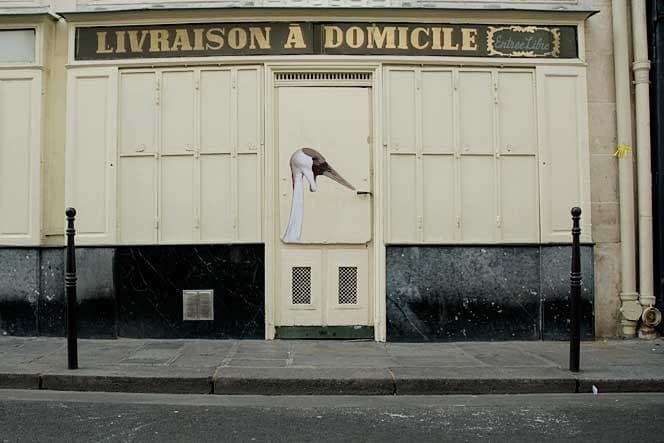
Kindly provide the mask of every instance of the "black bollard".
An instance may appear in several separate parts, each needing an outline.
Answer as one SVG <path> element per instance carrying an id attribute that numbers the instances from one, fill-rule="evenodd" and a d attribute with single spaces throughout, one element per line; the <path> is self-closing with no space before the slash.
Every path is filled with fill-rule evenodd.
<path id="1" fill-rule="evenodd" d="M 76 272 L 75 243 L 74 239 L 75 235 L 74 223 L 76 212 L 75 208 L 67 208 L 65 212 L 67 219 L 67 225 L 66 234 L 67 238 L 66 259 L 65 279 L 66 301 L 67 342 L 68 364 L 68 369 L 78 369 L 77 336 L 77 279 Z"/>
<path id="2" fill-rule="evenodd" d="M 571 211 L 573 221 L 572 234 L 572 259 L 570 279 L 570 311 L 571 320 L 569 370 L 573 372 L 579 372 L 580 360 L 580 319 L 581 315 L 580 308 L 580 294 L 582 275 L 581 277 L 580 258 L 580 247 L 579 240 L 581 232 L 580 224 L 581 208 L 575 206 Z"/>

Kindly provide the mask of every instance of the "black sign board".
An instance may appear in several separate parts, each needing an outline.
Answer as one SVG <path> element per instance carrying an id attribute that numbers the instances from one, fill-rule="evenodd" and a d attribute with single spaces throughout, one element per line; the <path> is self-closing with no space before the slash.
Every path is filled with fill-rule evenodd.
<path id="1" fill-rule="evenodd" d="M 454 56 L 489 57 L 522 57 L 577 58 L 576 26 L 427 24 L 413 23 L 313 23 L 257 22 L 253 23 L 220 23 L 98 27 L 79 27 L 76 31 L 76 60 L 96 60 L 185 57 L 318 54 L 352 55 Z"/>

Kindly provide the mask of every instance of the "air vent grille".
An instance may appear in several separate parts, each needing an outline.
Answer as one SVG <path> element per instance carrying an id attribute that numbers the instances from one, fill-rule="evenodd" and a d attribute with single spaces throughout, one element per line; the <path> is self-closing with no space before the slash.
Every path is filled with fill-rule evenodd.
<path id="1" fill-rule="evenodd" d="M 357 304 L 357 267 L 338 267 L 338 289 L 339 287 L 338 300 L 338 304 Z"/>
<path id="2" fill-rule="evenodd" d="M 304 84 L 323 85 L 337 85 L 342 84 L 360 86 L 371 86 L 372 74 L 369 72 L 277 72 L 275 75 L 275 81 L 277 85 L 282 85 L 295 84 L 300 85 Z"/>
<path id="3" fill-rule="evenodd" d="M 194 321 L 199 320 L 209 321 L 214 320 L 214 290 L 183 290 L 183 320 L 188 321 Z"/>
<path id="4" fill-rule="evenodd" d="M 292 267 L 292 304 L 297 305 L 306 305 L 311 304 L 311 267 Z"/>

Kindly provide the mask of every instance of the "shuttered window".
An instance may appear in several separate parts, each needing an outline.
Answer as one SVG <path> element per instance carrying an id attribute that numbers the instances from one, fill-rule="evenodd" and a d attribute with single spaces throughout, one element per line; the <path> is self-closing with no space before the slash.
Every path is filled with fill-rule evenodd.
<path id="1" fill-rule="evenodd" d="M 260 67 L 244 66 L 223 68 L 182 68 L 119 70 L 115 68 L 74 69 L 69 72 L 67 150 L 67 204 L 78 209 L 77 237 L 80 244 L 148 244 L 261 242 L 262 156 L 262 80 Z"/>
<path id="2" fill-rule="evenodd" d="M 588 190 L 583 181 L 588 179 L 586 123 L 579 113 L 586 107 L 582 68 L 553 68 L 545 74 L 533 69 L 498 69 L 393 67 L 386 69 L 385 139 L 387 171 L 387 241 L 393 243 L 529 243 L 569 240 L 557 235 L 555 228 L 568 236 L 569 210 L 574 205 L 588 206 Z"/>
<path id="3" fill-rule="evenodd" d="M 40 129 L 41 115 L 41 73 L 37 71 L 6 71 L 0 73 L 0 245 L 34 245 L 40 242 L 40 151 L 41 133 Z"/>
<path id="4" fill-rule="evenodd" d="M 126 71 L 120 73 L 119 128 L 120 139 L 119 192 L 120 241 L 124 243 L 161 243 L 261 241 L 260 207 L 260 148 L 262 131 L 260 81 L 259 70 L 253 67 L 218 69 L 178 69 Z"/>

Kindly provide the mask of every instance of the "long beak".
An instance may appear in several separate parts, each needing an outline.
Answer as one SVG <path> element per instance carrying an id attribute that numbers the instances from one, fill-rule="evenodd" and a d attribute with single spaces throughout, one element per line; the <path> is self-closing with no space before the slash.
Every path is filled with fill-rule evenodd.
<path id="1" fill-rule="evenodd" d="M 356 190 L 356 188 L 347 181 L 333 168 L 328 164 L 326 170 L 321 174 L 330 178 L 340 184 L 352 190 Z"/>

